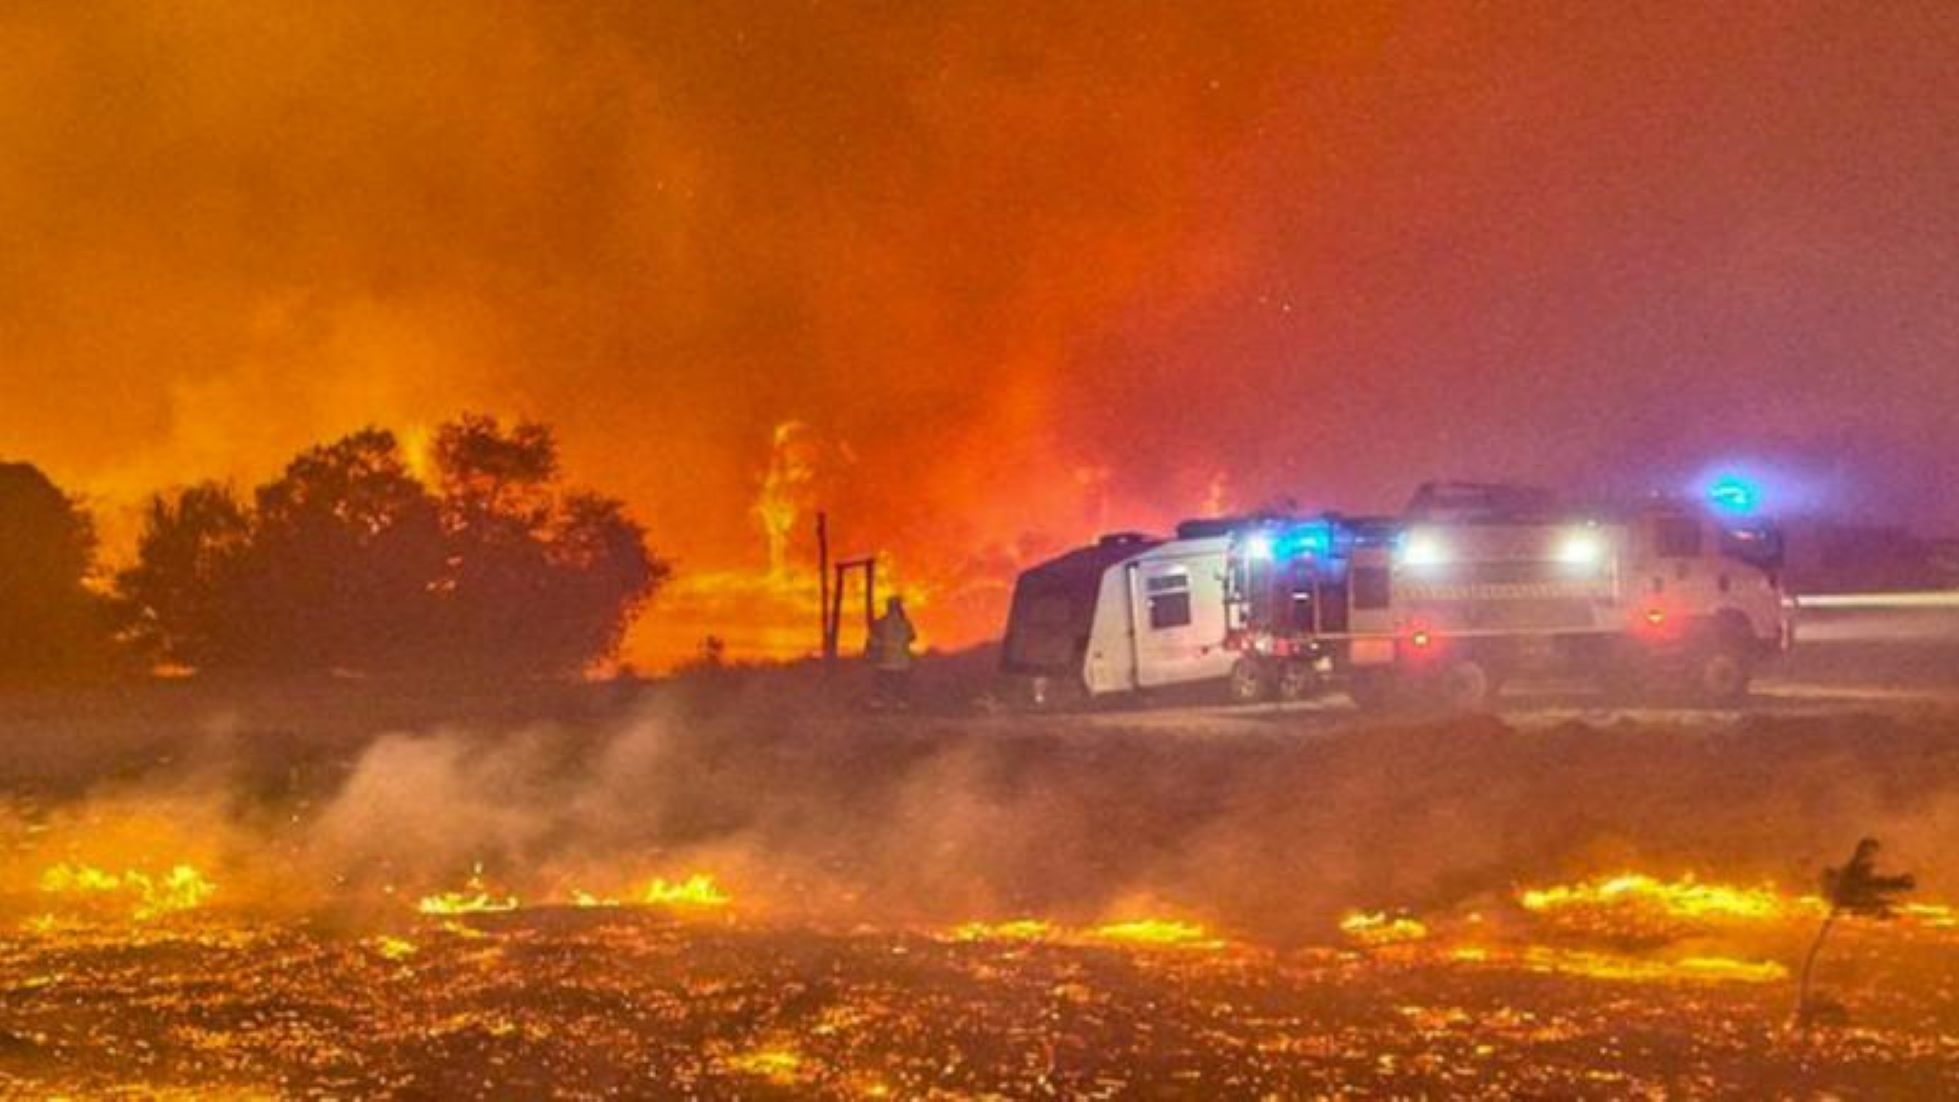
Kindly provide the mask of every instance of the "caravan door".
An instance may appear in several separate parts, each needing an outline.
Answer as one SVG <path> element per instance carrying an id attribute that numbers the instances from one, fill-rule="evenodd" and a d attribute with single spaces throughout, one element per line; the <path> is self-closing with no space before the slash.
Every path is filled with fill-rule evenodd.
<path id="1" fill-rule="evenodd" d="M 1225 541 L 1219 538 L 1171 543 L 1131 563 L 1131 598 L 1134 611 L 1137 686 L 1144 688 L 1174 685 L 1228 676 L 1235 656 L 1226 648 Z"/>

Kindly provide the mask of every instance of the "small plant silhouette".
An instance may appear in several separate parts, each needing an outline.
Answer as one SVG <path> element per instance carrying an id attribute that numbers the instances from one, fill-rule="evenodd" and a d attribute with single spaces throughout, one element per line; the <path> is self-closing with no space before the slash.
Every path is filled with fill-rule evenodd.
<path id="1" fill-rule="evenodd" d="M 702 639 L 698 649 L 698 662 L 701 667 L 710 670 L 718 670 L 726 667 L 727 645 L 723 638 L 714 634 L 709 634 Z"/>
<path id="2" fill-rule="evenodd" d="M 1875 869 L 1875 859 L 1880 846 L 1874 838 L 1863 838 L 1857 845 L 1849 862 L 1841 868 L 1826 869 L 1822 878 L 1822 893 L 1829 909 L 1805 959 L 1800 978 L 1795 1023 L 1798 1030 L 1805 1030 L 1821 1017 L 1842 1014 L 1842 1006 L 1813 998 L 1810 985 L 1814 965 L 1828 934 L 1840 915 L 1852 915 L 1884 919 L 1893 916 L 1894 897 L 1914 889 L 1916 880 L 1909 874 L 1881 875 Z"/>

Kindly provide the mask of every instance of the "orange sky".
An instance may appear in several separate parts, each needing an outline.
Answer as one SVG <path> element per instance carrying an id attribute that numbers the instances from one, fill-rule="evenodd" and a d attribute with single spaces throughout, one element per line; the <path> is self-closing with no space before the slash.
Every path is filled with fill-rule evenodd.
<path id="1" fill-rule="evenodd" d="M 993 630 L 1014 565 L 1109 527 L 1155 526 L 1214 504 L 1393 505 L 1414 481 L 1439 474 L 1658 485 L 1723 455 L 1777 456 L 1866 501 L 1959 525 L 1947 413 L 1959 400 L 1954 127 L 1959 16 L 1949 3 L 1831 8 L 1802 5 L 1441 5 L 869 3 L 233 4 L 152 2 L 8 5 L 0 17 L 0 457 L 32 459 L 93 500 L 111 530 L 143 491 L 207 476 L 258 480 L 303 445 L 374 421 L 409 432 L 467 408 L 542 418 L 559 428 L 573 476 L 626 497 L 683 579 L 634 636 L 634 657 L 655 664 L 717 630 L 745 649 L 794 649 L 808 633 L 753 510 L 782 424 L 807 471 L 791 498 L 832 510 L 844 551 L 881 550 L 915 595 L 928 636 L 959 643 Z"/>

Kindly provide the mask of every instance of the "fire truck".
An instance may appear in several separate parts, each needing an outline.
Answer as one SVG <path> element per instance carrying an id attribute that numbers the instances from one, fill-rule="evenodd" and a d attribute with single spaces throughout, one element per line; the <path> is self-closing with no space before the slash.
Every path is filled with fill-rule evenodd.
<path id="1" fill-rule="evenodd" d="M 1649 501 L 1619 508 L 1567 508 L 1539 488 L 1474 483 L 1424 484 L 1401 516 L 1274 518 L 1233 528 L 1224 577 L 1226 646 L 1236 654 L 1227 685 L 1236 700 L 1307 697 L 1340 687 L 1365 709 L 1422 704 L 1469 711 L 1490 705 L 1511 677 L 1534 674 L 1579 675 L 1645 699 L 1676 694 L 1723 705 L 1745 698 L 1757 666 L 1790 648 L 1794 631 L 1780 580 L 1783 543 L 1771 525 L 1680 501 Z"/>

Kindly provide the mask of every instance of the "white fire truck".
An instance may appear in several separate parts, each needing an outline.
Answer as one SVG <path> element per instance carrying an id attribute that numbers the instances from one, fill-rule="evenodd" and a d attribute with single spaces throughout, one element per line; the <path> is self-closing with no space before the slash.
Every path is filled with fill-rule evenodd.
<path id="1" fill-rule="evenodd" d="M 1341 686 L 1364 708 L 1421 702 L 1457 710 L 1485 707 L 1512 675 L 1549 672 L 1587 676 L 1619 691 L 1684 692 L 1708 703 L 1732 703 L 1744 697 L 1757 664 L 1788 650 L 1794 634 L 1780 582 L 1781 539 L 1771 526 L 1672 501 L 1612 509 L 1565 509 L 1543 490 L 1502 485 L 1438 482 L 1422 487 L 1402 517 L 1352 520 L 1334 515 L 1262 523 L 1235 529 L 1226 568 L 1227 642 L 1238 656 L 1228 683 L 1235 698 L 1300 697 Z"/>

